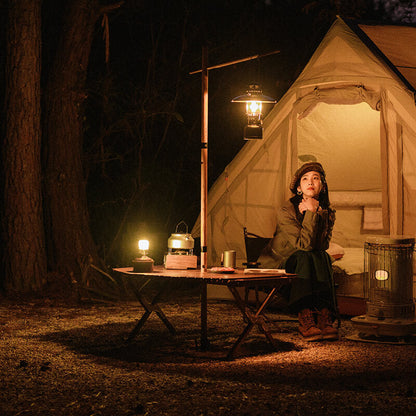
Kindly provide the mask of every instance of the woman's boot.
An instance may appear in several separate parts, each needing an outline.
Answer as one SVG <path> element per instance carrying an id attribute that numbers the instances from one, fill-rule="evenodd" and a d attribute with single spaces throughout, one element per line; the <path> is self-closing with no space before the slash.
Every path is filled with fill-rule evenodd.
<path id="1" fill-rule="evenodd" d="M 306 341 L 316 341 L 322 339 L 322 330 L 317 327 L 311 310 L 309 309 L 304 309 L 298 314 L 299 324 L 299 331 L 300 333 Z"/>
<path id="2" fill-rule="evenodd" d="M 338 331 L 335 327 L 334 329 L 333 325 L 330 312 L 326 307 L 319 312 L 318 313 L 318 326 L 322 333 L 322 338 L 326 340 L 333 340 L 338 339 Z"/>

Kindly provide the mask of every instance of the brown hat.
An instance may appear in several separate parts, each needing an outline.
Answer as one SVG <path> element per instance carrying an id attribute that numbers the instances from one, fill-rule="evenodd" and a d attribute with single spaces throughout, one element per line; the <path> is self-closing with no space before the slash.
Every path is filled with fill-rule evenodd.
<path id="1" fill-rule="evenodd" d="M 295 173 L 290 184 L 290 189 L 293 194 L 297 194 L 297 187 L 299 186 L 300 180 L 303 175 L 308 172 L 313 171 L 320 173 L 322 181 L 325 182 L 325 172 L 322 166 L 319 162 L 308 162 L 304 164 L 295 172 Z"/>

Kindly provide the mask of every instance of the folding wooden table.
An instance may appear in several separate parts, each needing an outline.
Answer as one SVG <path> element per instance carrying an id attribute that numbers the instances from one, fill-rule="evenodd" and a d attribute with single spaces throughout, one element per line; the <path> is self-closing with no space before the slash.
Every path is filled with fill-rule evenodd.
<path id="1" fill-rule="evenodd" d="M 161 279 L 172 280 L 185 280 L 198 281 L 201 286 L 201 328 L 200 337 L 201 349 L 207 349 L 209 346 L 207 326 L 207 284 L 223 285 L 227 287 L 233 296 L 236 305 L 242 313 L 246 326 L 229 351 L 227 358 L 233 358 L 238 348 L 255 325 L 259 328 L 273 348 L 278 348 L 271 334 L 264 317 L 263 313 L 276 291 L 296 277 L 295 275 L 278 271 L 274 272 L 256 272 L 244 273 L 244 269 L 239 269 L 234 273 L 230 274 L 216 273 L 211 271 L 191 270 L 168 270 L 161 266 L 156 266 L 153 272 L 143 273 L 134 273 L 132 267 L 124 268 L 118 268 L 112 269 L 119 274 L 146 311 L 131 332 L 128 339 L 131 340 L 139 333 L 146 321 L 152 313 L 156 313 L 171 333 L 176 334 L 175 329 L 157 303 L 167 286 L 163 284 L 151 301 L 145 295 L 145 289 L 150 282 Z M 266 297 L 254 312 L 249 308 L 237 289 L 239 287 L 249 288 L 256 286 L 271 289 Z M 135 278 L 140 278 L 140 287 L 134 282 Z"/>

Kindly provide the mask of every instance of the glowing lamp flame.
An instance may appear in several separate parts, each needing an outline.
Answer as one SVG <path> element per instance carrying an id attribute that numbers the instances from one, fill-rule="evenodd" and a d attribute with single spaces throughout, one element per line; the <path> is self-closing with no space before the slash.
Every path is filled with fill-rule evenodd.
<path id="1" fill-rule="evenodd" d="M 149 248 L 149 241 L 147 240 L 139 240 L 138 245 L 140 250 L 145 251 L 147 251 Z"/>
<path id="2" fill-rule="evenodd" d="M 249 101 L 251 102 L 247 102 L 246 111 L 248 115 L 257 115 L 261 114 L 262 110 L 262 106 L 261 102 L 255 101 Z"/>
<path id="3" fill-rule="evenodd" d="M 138 244 L 140 252 L 141 250 L 143 254 L 142 258 L 145 258 L 146 256 L 146 252 L 149 248 L 149 241 L 147 240 L 139 240 Z"/>

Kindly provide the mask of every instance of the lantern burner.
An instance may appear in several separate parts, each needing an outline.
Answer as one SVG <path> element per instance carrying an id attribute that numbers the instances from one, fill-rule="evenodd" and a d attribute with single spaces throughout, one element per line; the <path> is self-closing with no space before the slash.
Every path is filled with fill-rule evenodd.
<path id="1" fill-rule="evenodd" d="M 138 244 L 139 248 L 139 249 L 142 253 L 142 256 L 140 258 L 136 258 L 132 260 L 133 270 L 133 272 L 138 273 L 152 272 L 153 270 L 154 260 L 147 256 L 146 252 L 149 248 L 149 241 L 147 240 L 139 240 Z"/>

